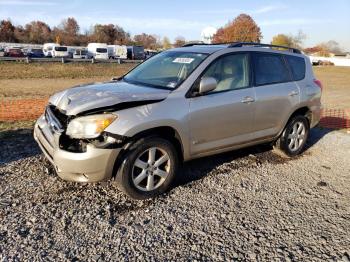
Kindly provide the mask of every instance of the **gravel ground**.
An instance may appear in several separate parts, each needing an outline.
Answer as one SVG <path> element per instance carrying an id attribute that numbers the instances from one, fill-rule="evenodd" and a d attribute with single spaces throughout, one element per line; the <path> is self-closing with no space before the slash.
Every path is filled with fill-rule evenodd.
<path id="1" fill-rule="evenodd" d="M 335 131 L 313 129 L 309 148 L 302 156 L 292 160 L 282 158 L 272 152 L 268 146 L 260 146 L 193 161 L 185 165 L 177 185 L 168 193 L 154 200 L 140 202 L 132 201 L 118 191 L 113 182 L 86 185 L 64 182 L 53 173 L 31 138 L 30 129 L 2 134 L 0 147 L 0 261 L 35 260 L 84 261 L 187 260 L 216 260 L 339 261 L 350 262 L 350 135 Z"/>

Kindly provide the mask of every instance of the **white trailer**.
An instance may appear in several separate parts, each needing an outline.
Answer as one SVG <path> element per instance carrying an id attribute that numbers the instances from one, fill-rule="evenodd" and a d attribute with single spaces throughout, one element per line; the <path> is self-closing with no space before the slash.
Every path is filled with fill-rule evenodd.
<path id="1" fill-rule="evenodd" d="M 46 57 L 52 57 L 52 54 L 54 47 L 59 46 L 61 45 L 54 43 L 45 43 L 43 46 L 43 52 Z"/>
<path id="2" fill-rule="evenodd" d="M 108 45 L 108 53 L 109 59 L 127 59 L 127 47 L 124 45 Z"/>
<path id="3" fill-rule="evenodd" d="M 88 58 L 92 58 L 105 60 L 109 59 L 108 54 L 108 47 L 106 43 L 89 43 L 87 47 L 88 53 Z"/>
<path id="4" fill-rule="evenodd" d="M 54 46 L 52 52 L 52 57 L 54 58 L 69 57 L 68 47 L 66 46 Z"/>

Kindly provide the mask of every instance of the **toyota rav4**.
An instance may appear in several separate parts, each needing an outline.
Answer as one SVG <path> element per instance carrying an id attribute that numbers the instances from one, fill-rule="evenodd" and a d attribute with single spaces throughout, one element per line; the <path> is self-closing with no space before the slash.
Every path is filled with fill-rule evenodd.
<path id="1" fill-rule="evenodd" d="M 167 190 L 178 173 L 181 162 L 196 158 L 263 143 L 273 143 L 275 148 L 287 156 L 292 157 L 301 153 L 305 147 L 310 129 L 319 122 L 321 106 L 320 102 L 322 87 L 320 81 L 316 80 L 309 59 L 298 50 L 292 48 L 255 43 L 234 43 L 215 45 L 193 44 L 159 53 L 139 65 L 122 77 L 108 82 L 83 85 L 60 92 L 51 97 L 44 113 L 37 121 L 34 132 L 34 137 L 47 158 L 53 165 L 59 177 L 65 180 L 80 182 L 95 182 L 115 179 L 120 189 L 133 198 L 142 199 L 156 196 Z"/>

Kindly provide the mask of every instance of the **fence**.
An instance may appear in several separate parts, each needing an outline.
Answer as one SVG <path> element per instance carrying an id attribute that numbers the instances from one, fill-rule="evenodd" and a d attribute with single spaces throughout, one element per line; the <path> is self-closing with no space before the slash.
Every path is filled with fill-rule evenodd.
<path id="1" fill-rule="evenodd" d="M 144 60 L 138 60 L 118 59 L 110 59 L 106 60 L 102 59 L 93 59 L 95 58 L 89 59 L 68 58 L 39 58 L 19 57 L 0 57 L 0 61 L 9 62 L 13 61 L 14 62 L 30 63 L 37 62 L 56 62 L 65 63 L 69 62 L 90 63 L 140 63 Z"/>
<path id="2" fill-rule="evenodd" d="M 48 100 L 47 98 L 29 98 L 24 99 L 4 99 L 0 100 L 0 121 L 13 121 L 34 120 L 38 118 L 43 112 Z M 338 129 L 350 129 L 350 109 L 347 110 L 343 109 L 324 109 L 321 115 L 320 126 L 327 128 Z"/>

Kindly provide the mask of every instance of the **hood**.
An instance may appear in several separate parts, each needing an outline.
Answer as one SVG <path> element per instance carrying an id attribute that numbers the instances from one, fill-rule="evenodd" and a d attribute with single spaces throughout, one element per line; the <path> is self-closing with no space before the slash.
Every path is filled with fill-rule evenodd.
<path id="1" fill-rule="evenodd" d="M 122 81 L 110 81 L 112 82 L 97 83 L 82 85 L 57 93 L 49 99 L 49 103 L 55 106 L 67 115 L 73 115 L 82 114 L 90 112 L 96 112 L 106 110 L 115 111 L 139 105 L 157 102 L 165 99 L 171 91 L 132 84 Z"/>

